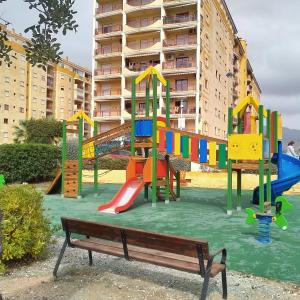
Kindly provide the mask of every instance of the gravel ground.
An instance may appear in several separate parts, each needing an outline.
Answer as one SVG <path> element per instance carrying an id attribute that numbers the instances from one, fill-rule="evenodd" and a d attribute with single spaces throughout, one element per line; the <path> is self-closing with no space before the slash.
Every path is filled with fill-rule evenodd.
<path id="1" fill-rule="evenodd" d="M 87 251 L 76 249 L 67 249 L 60 268 L 58 279 L 53 280 L 52 271 L 63 240 L 59 238 L 55 244 L 51 246 L 49 258 L 24 266 L 19 266 L 8 274 L 0 277 L 0 290 L 4 300 L 32 300 L 36 299 L 47 300 L 53 299 L 62 300 L 68 299 L 75 300 L 138 300 L 145 299 L 154 300 L 172 300 L 176 299 L 189 300 L 198 299 L 198 295 L 202 285 L 202 280 L 199 276 L 164 268 L 137 262 L 128 262 L 122 259 L 100 254 L 94 254 L 94 266 L 88 267 Z M 300 288 L 292 284 L 282 283 L 235 272 L 228 272 L 229 299 L 266 299 L 290 299 L 295 300 L 300 298 Z M 208 299 L 221 299 L 221 282 L 219 276 L 210 282 Z"/>

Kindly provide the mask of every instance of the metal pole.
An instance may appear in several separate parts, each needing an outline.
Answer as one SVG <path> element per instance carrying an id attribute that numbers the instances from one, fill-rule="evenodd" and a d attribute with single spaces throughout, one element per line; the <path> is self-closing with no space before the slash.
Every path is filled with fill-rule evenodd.
<path id="1" fill-rule="evenodd" d="M 271 149 L 270 145 L 271 137 L 271 111 L 269 110 L 267 110 L 267 138 L 269 142 L 268 160 L 268 164 L 267 179 L 267 201 L 270 202 L 272 201 L 271 196 Z"/>
<path id="2" fill-rule="evenodd" d="M 82 154 L 83 133 L 83 118 L 81 118 L 79 119 L 78 132 L 78 190 L 77 197 L 80 198 L 81 198 L 82 186 L 82 167 L 83 163 Z"/>
<path id="3" fill-rule="evenodd" d="M 165 203 L 168 204 L 169 204 L 170 188 L 170 166 L 169 157 L 167 154 L 166 159 L 166 181 L 165 198 Z"/>
<path id="4" fill-rule="evenodd" d="M 157 195 L 157 143 L 157 75 L 153 74 L 152 80 L 153 94 L 153 103 L 152 107 L 153 107 L 152 134 L 152 207 L 156 207 Z"/>
<path id="5" fill-rule="evenodd" d="M 264 211 L 264 160 L 263 155 L 264 150 L 262 146 L 262 158 L 263 159 L 259 160 L 259 210 L 262 214 Z M 263 140 L 264 128 L 264 113 L 263 115 L 264 108 L 261 104 L 259 107 L 259 134 L 261 134 Z"/>
<path id="6" fill-rule="evenodd" d="M 134 156 L 135 154 L 135 125 L 136 107 L 136 89 L 135 78 L 133 78 L 132 81 L 132 93 L 131 98 L 132 96 L 131 106 L 132 110 L 131 115 L 131 142 L 130 140 L 131 155 Z"/>
<path id="7" fill-rule="evenodd" d="M 61 171 L 62 175 L 61 182 L 61 196 L 64 197 L 64 189 L 65 171 L 65 162 L 67 158 L 67 125 L 65 119 L 63 122 L 63 132 L 62 149 L 62 160 Z"/>
<path id="8" fill-rule="evenodd" d="M 237 173 L 237 211 L 241 211 L 242 207 L 242 174 L 241 170 L 238 170 Z M 238 134 L 242 134 L 242 121 L 240 113 L 238 113 Z"/>
<path id="9" fill-rule="evenodd" d="M 227 169 L 228 173 L 228 180 L 227 185 L 228 183 L 227 190 L 227 215 L 232 215 L 233 204 L 232 199 L 232 160 L 228 159 Z M 228 110 L 228 137 L 233 131 L 233 109 L 231 106 Z"/>
<path id="10" fill-rule="evenodd" d="M 96 146 L 94 142 L 94 192 L 97 197 L 98 189 L 98 159 L 97 157 Z M 97 135 L 98 131 L 98 125 L 96 121 L 94 121 L 94 132 L 93 136 L 95 137 Z"/>
<path id="11" fill-rule="evenodd" d="M 149 83 L 147 80 L 146 85 L 146 102 L 145 113 L 146 117 L 149 117 L 150 113 L 150 92 Z"/>
<path id="12" fill-rule="evenodd" d="M 166 127 L 170 127 L 170 82 L 171 81 L 167 80 L 166 93 Z"/>

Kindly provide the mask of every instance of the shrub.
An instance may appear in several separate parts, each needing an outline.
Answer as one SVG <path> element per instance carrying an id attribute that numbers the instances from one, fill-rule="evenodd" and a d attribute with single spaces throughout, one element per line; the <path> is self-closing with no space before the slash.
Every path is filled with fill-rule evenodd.
<path id="1" fill-rule="evenodd" d="M 0 174 L 3 174 L 7 182 L 34 182 L 48 180 L 54 177 L 58 167 L 61 155 L 58 147 L 52 145 L 32 144 L 10 144 L 8 145 L 0 145 Z"/>
<path id="2" fill-rule="evenodd" d="M 32 143 L 51 144 L 56 143 L 62 136 L 62 122 L 49 118 L 45 118 L 41 119 L 37 119 L 21 120 L 19 126 L 15 128 L 15 134 L 14 132 L 15 137 L 14 141 L 17 143 L 23 142 L 28 143 Z"/>
<path id="3" fill-rule="evenodd" d="M 42 255 L 51 238 L 51 233 L 50 222 L 43 214 L 42 202 L 43 198 L 41 194 L 37 192 L 34 188 L 28 185 L 24 185 L 22 186 L 5 186 L 0 188 L 0 226 L 2 241 L 2 255 L 0 255 L 0 269 L 4 270 L 4 264 L 10 261 L 19 260 L 26 258 L 37 258 Z"/>

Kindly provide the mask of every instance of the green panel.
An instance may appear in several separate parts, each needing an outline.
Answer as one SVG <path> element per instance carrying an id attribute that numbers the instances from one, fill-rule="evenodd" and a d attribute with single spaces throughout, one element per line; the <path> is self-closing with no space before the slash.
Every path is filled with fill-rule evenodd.
<path id="1" fill-rule="evenodd" d="M 218 162 L 218 166 L 220 169 L 224 169 L 226 168 L 227 158 L 226 144 L 220 144 L 219 147 L 219 153 Z"/>
<path id="2" fill-rule="evenodd" d="M 189 136 L 182 136 L 182 154 L 183 158 L 189 158 Z"/>
<path id="3" fill-rule="evenodd" d="M 79 120 L 78 130 L 79 134 L 78 149 L 78 194 L 79 198 L 81 196 L 82 186 L 82 171 L 83 161 L 82 154 L 83 136 L 83 129 L 84 131 L 83 124 L 83 120 L 81 117 Z"/>

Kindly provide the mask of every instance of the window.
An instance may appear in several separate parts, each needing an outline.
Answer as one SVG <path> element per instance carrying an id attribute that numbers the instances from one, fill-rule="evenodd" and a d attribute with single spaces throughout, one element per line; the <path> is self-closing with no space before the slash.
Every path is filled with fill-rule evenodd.
<path id="1" fill-rule="evenodd" d="M 45 105 L 46 103 L 46 102 L 43 98 L 41 101 L 41 105 Z"/>
<path id="2" fill-rule="evenodd" d="M 20 113 L 24 113 L 24 108 L 22 107 L 20 107 L 19 110 Z"/>
<path id="3" fill-rule="evenodd" d="M 35 71 L 33 74 L 34 79 L 35 77 L 36 79 L 38 75 Z"/>
<path id="4" fill-rule="evenodd" d="M 6 143 L 8 140 L 8 132 L 3 132 L 3 138 Z"/>
<path id="5" fill-rule="evenodd" d="M 43 74 L 41 77 L 42 82 L 43 81 L 47 80 L 46 79 L 46 78 Z"/>
<path id="6" fill-rule="evenodd" d="M 35 91 L 39 90 L 38 89 L 37 85 L 33 85 L 34 92 Z"/>
<path id="7" fill-rule="evenodd" d="M 105 74 L 110 74 L 111 72 L 111 66 L 112 68 L 111 64 L 103 64 L 102 67 L 102 73 Z"/>
<path id="8" fill-rule="evenodd" d="M 209 80 L 205 79 L 205 89 L 208 89 L 208 81 Z"/>
<path id="9" fill-rule="evenodd" d="M 61 91 L 64 91 L 64 87 L 61 87 Z"/>
<path id="10" fill-rule="evenodd" d="M 64 80 L 65 77 L 64 74 L 61 74 L 60 79 L 63 80 Z"/>
<path id="11" fill-rule="evenodd" d="M 102 33 L 105 33 L 103 34 L 108 33 L 109 33 L 113 31 L 113 26 L 110 24 L 106 25 L 103 25 Z"/>
<path id="12" fill-rule="evenodd" d="M 6 118 L 4 118 L 4 124 L 8 124 L 8 119 Z"/>
<path id="13" fill-rule="evenodd" d="M 20 97 L 19 98 L 21 102 L 25 101 L 25 96 L 21 94 L 20 93 Z"/>
<path id="14" fill-rule="evenodd" d="M 5 96 L 8 97 L 10 96 L 10 94 L 9 90 L 5 90 Z"/>
<path id="15" fill-rule="evenodd" d="M 176 67 L 179 68 L 185 68 L 189 66 L 189 58 L 187 57 L 180 57 L 176 58 Z"/>
<path id="16" fill-rule="evenodd" d="M 10 83 L 10 77 L 6 76 L 5 79 L 5 83 Z"/>
<path id="17" fill-rule="evenodd" d="M 33 104 L 36 104 L 37 102 L 37 98 L 35 96 L 32 101 Z"/>
<path id="18" fill-rule="evenodd" d="M 178 91 L 187 91 L 188 89 L 188 79 L 178 79 L 176 80 L 175 81 L 175 90 Z"/>
<path id="19" fill-rule="evenodd" d="M 64 97 L 60 97 L 60 101 L 62 105 L 64 102 Z"/>
<path id="20" fill-rule="evenodd" d="M 7 111 L 9 110 L 9 105 L 8 104 L 4 104 L 4 110 L 8 110 Z"/>

